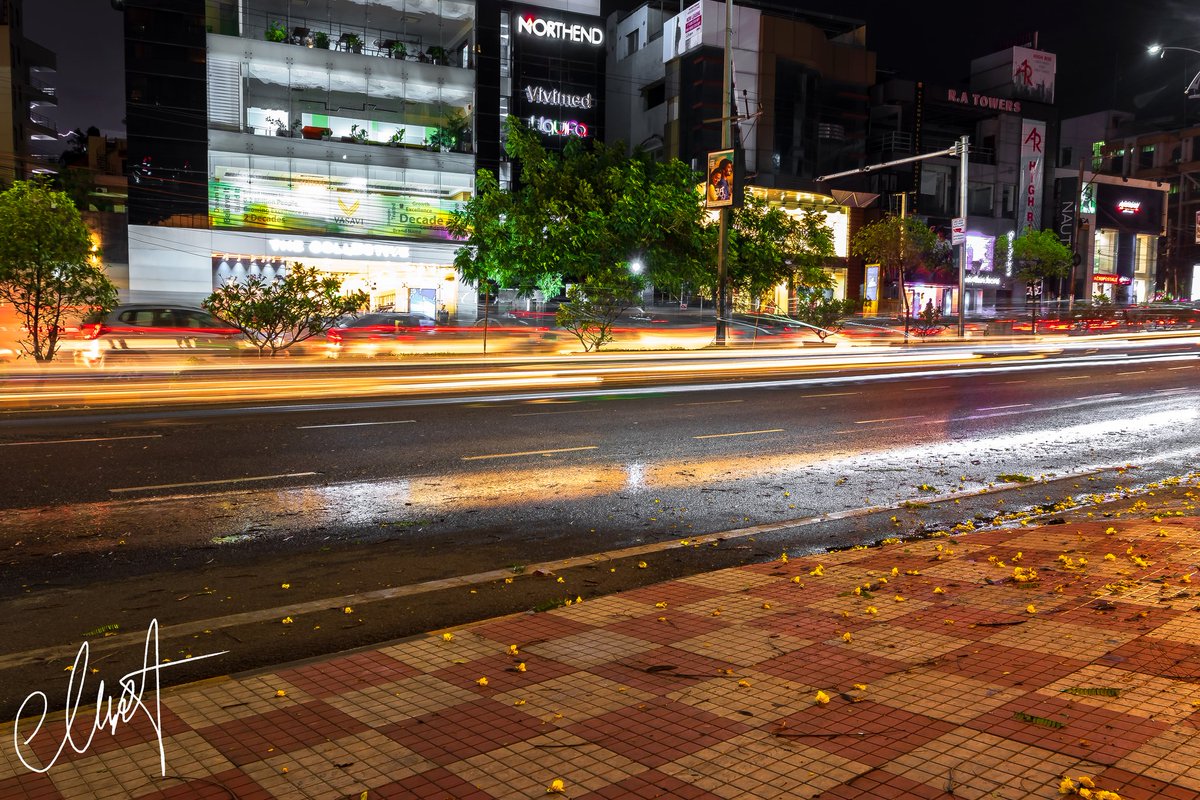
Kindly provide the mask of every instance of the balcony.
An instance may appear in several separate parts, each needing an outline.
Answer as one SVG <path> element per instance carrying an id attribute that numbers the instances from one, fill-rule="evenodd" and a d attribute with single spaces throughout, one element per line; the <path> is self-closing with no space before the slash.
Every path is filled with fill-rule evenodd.
<path id="1" fill-rule="evenodd" d="M 469 153 L 450 152 L 446 153 L 414 147 L 391 147 L 381 144 L 350 143 L 333 140 L 317 140 L 214 130 L 209 130 L 210 151 L 276 158 L 296 159 L 416 170 L 472 176 L 474 172 L 474 156 Z"/>

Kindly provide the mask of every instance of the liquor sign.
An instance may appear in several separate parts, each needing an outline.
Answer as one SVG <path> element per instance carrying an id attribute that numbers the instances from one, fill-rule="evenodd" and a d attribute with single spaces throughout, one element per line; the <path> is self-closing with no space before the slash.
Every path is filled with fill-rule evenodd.
<path id="1" fill-rule="evenodd" d="M 1023 232 L 1029 229 L 1039 229 L 1042 213 L 1043 178 L 1044 168 L 1045 122 L 1026 119 L 1022 121 L 1022 129 L 1020 149 L 1021 161 L 1021 174 L 1020 215 L 1018 221 L 1018 229 Z"/>
<path id="2" fill-rule="evenodd" d="M 1053 103 L 1055 90 L 1056 56 L 1048 52 L 1022 47 L 1013 47 L 1012 52 L 1012 67 L 1013 97 L 1045 103 Z"/>

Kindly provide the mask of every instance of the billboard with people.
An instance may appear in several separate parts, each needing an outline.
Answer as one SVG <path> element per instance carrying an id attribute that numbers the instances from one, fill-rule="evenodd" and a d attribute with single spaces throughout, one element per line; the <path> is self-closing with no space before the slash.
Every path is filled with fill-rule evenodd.
<path id="1" fill-rule="evenodd" d="M 731 207 L 734 203 L 735 192 L 734 163 L 734 149 L 709 152 L 707 159 L 706 182 L 706 204 L 708 208 L 718 208 Z"/>

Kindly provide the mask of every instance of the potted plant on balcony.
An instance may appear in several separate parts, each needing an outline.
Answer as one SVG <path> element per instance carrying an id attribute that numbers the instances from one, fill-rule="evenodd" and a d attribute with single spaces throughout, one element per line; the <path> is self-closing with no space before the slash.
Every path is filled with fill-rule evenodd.
<path id="1" fill-rule="evenodd" d="M 403 141 L 406 131 L 404 128 L 398 128 L 391 136 L 387 142 L 390 147 L 399 147 Z"/>
<path id="2" fill-rule="evenodd" d="M 330 40 L 328 34 L 318 30 L 313 36 L 314 45 L 316 48 L 329 50 Z"/>
<path id="3" fill-rule="evenodd" d="M 266 28 L 265 39 L 268 41 L 280 43 L 287 41 L 288 37 L 287 29 L 282 21 L 277 20 Z"/>
<path id="4" fill-rule="evenodd" d="M 350 138 L 353 142 L 361 144 L 367 143 L 367 137 L 368 133 L 365 127 L 361 127 L 356 123 L 351 126 Z"/>
<path id="5" fill-rule="evenodd" d="M 449 61 L 447 51 L 442 46 L 430 46 L 427 50 L 427 55 L 432 63 L 444 66 L 449 66 Z"/>
<path id="6" fill-rule="evenodd" d="M 268 115 L 265 120 L 268 126 L 273 126 L 275 129 L 275 135 L 284 137 L 288 136 L 288 129 L 282 119 Z"/>
<path id="7" fill-rule="evenodd" d="M 407 48 L 405 42 L 393 42 L 390 48 L 390 53 L 393 58 L 403 60 L 407 57 Z"/>
<path id="8" fill-rule="evenodd" d="M 349 50 L 354 53 L 361 54 L 363 45 L 362 39 L 357 34 L 349 33 L 344 36 L 344 42 Z"/>

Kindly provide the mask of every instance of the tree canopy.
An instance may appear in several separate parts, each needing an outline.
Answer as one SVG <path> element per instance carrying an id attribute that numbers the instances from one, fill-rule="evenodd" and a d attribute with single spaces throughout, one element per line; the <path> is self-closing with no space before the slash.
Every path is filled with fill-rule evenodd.
<path id="1" fill-rule="evenodd" d="M 909 315 L 908 299 L 905 289 L 905 276 L 921 264 L 934 261 L 937 256 L 938 242 L 936 234 L 922 221 L 909 217 L 888 216 L 883 219 L 865 226 L 857 232 L 852 242 L 852 251 L 870 263 L 878 263 L 883 274 L 897 279 L 906 319 Z"/>
<path id="2" fill-rule="evenodd" d="M 90 234 L 71 198 L 63 192 L 55 191 L 38 181 L 17 181 L 0 195 L 0 298 L 12 304 L 25 325 L 26 337 L 22 342 L 22 350 L 39 362 L 51 361 L 59 349 L 59 338 L 67 319 L 110 309 L 117 302 L 117 290 L 100 265 L 98 252 L 94 251 Z"/>
<path id="3" fill-rule="evenodd" d="M 1056 233 L 1049 229 L 1038 230 L 1030 228 L 1012 240 L 1011 246 L 1006 237 L 1000 237 L 996 243 L 996 261 L 1006 260 L 1010 245 L 1015 277 L 1027 283 L 1035 283 L 1042 280 L 1059 278 L 1067 275 L 1071 267 L 1073 255 L 1070 249 L 1060 241 Z"/>
<path id="4" fill-rule="evenodd" d="M 832 279 L 822 268 L 828 259 L 835 255 L 832 234 L 821 212 L 806 209 L 798 218 L 747 191 L 742 207 L 733 210 L 729 236 L 728 269 L 733 290 L 755 300 L 783 282 L 810 289 L 823 290 L 832 285 Z"/>

